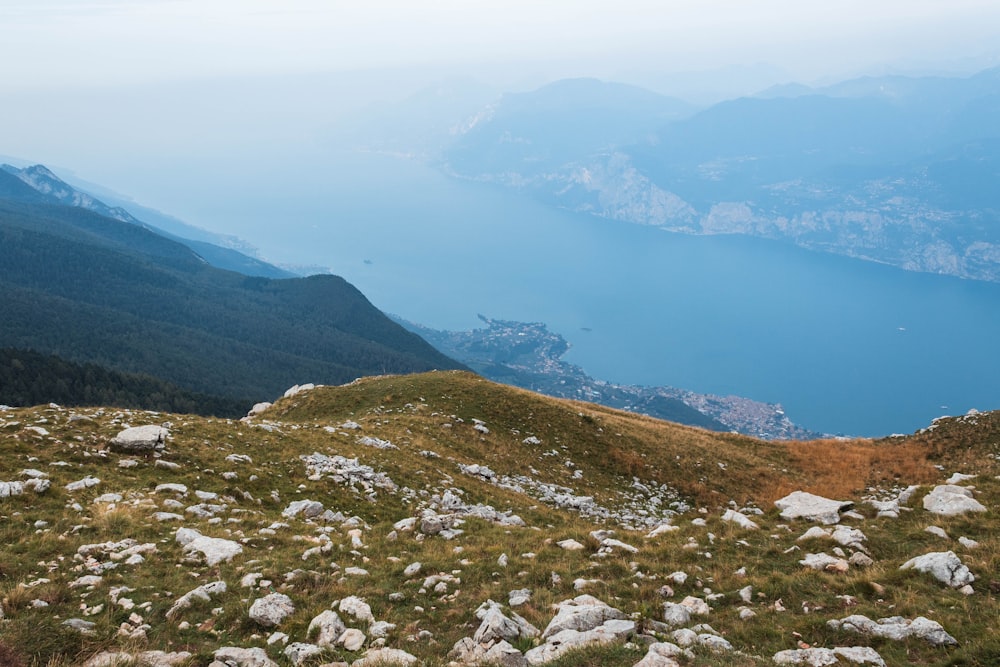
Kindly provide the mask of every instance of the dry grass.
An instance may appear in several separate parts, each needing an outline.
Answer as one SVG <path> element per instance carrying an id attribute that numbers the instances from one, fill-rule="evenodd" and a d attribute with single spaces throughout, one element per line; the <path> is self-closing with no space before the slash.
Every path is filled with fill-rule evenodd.
<path id="1" fill-rule="evenodd" d="M 761 493 L 760 501 L 769 504 L 795 490 L 802 490 L 829 497 L 846 498 L 860 494 L 870 487 L 890 488 L 896 485 L 927 483 L 939 478 L 941 474 L 930 461 L 930 451 L 927 446 L 908 440 L 896 443 L 886 441 L 825 439 L 814 441 L 789 441 L 781 444 L 787 449 L 790 467 L 798 474 L 777 480 L 775 484 Z"/>

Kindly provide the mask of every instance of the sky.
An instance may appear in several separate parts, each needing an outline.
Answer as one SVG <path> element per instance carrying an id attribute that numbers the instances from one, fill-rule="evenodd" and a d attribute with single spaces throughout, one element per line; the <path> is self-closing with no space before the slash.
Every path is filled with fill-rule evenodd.
<path id="1" fill-rule="evenodd" d="M 765 62 L 800 80 L 842 76 L 882 66 L 968 68 L 997 63 L 1000 40 L 1000 4 L 992 0 L 654 0 L 291 0 L 4 0 L 0 5 L 0 62 L 6 63 L 1 80 L 6 87 L 102 85 L 234 75 L 424 67 L 495 71 L 500 66 L 509 68 L 508 75 L 535 70 L 538 76 L 596 75 L 653 70 L 685 72 Z"/>

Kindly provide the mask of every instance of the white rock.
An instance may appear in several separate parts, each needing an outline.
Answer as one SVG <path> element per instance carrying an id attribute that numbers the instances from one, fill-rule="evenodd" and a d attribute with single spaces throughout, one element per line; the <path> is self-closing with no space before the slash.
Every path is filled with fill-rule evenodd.
<path id="1" fill-rule="evenodd" d="M 177 483 L 165 483 L 157 485 L 154 489 L 154 493 L 160 493 L 165 492 L 174 493 L 182 496 L 188 494 L 188 487 L 185 485 Z"/>
<path id="2" fill-rule="evenodd" d="M 169 436 L 169 432 L 165 427 L 154 425 L 146 425 L 125 429 L 117 434 L 110 442 L 111 448 L 115 450 L 130 453 L 148 452 L 163 449 Z"/>
<path id="3" fill-rule="evenodd" d="M 878 667 L 885 667 L 885 662 L 877 652 L 869 647 L 838 647 L 833 649 L 819 648 L 798 649 L 781 651 L 773 656 L 773 661 L 780 665 L 806 665 L 810 667 L 823 667 L 841 664 L 838 656 L 852 663 L 864 665 L 874 665 Z"/>
<path id="4" fill-rule="evenodd" d="M 964 487 L 948 484 L 937 486 L 923 498 L 923 505 L 926 510 L 942 516 L 952 516 L 972 512 L 984 512 L 988 510 L 983 505 L 974 499 L 972 491 Z"/>
<path id="5" fill-rule="evenodd" d="M 948 480 L 946 480 L 945 484 L 950 485 L 957 485 L 961 483 L 966 481 L 970 481 L 976 478 L 976 475 L 972 474 L 964 474 L 955 472 Z"/>
<path id="6" fill-rule="evenodd" d="M 411 654 L 399 649 L 389 648 L 368 649 L 361 658 L 353 662 L 351 667 L 382 667 L 386 665 L 399 665 L 402 667 L 410 667 L 417 663 L 417 658 Z"/>
<path id="7" fill-rule="evenodd" d="M 335 611 L 331 610 L 325 610 L 313 618 L 308 627 L 306 637 L 311 638 L 315 629 L 317 631 L 316 644 L 322 647 L 332 647 L 343 634 L 347 630 L 346 626 Z"/>
<path id="8" fill-rule="evenodd" d="M 70 492 L 74 492 L 95 486 L 100 483 L 100 479 L 91 476 L 87 476 L 80 480 L 72 482 L 66 485 L 65 489 Z"/>
<path id="9" fill-rule="evenodd" d="M 625 616 L 622 612 L 591 596 L 585 594 L 558 604 L 556 616 L 551 620 L 542 634 L 543 640 L 563 630 L 570 629 L 578 631 L 585 631 L 594 629 L 608 620 L 621 619 Z"/>
<path id="10" fill-rule="evenodd" d="M 404 576 L 410 577 L 415 575 L 420 572 L 422 566 L 420 562 L 414 562 L 407 566 L 403 571 Z"/>
<path id="11" fill-rule="evenodd" d="M 930 574 L 940 581 L 953 588 L 958 588 L 975 581 L 975 577 L 953 551 L 946 552 L 933 552 L 908 560 L 899 569 L 911 569 Z"/>
<path id="12" fill-rule="evenodd" d="M 632 667 L 679 667 L 679 663 L 674 658 L 684 654 L 682 649 L 674 644 L 666 642 L 657 642 L 652 644 L 648 647 L 646 655 L 637 663 Z"/>
<path id="13" fill-rule="evenodd" d="M 967 549 L 974 549 L 979 547 L 979 542 L 966 537 L 962 536 L 957 539 L 961 545 Z"/>
<path id="14" fill-rule="evenodd" d="M 563 549 L 572 551 L 585 549 L 584 545 L 574 539 L 569 538 L 556 542 L 556 545 Z"/>
<path id="15" fill-rule="evenodd" d="M 934 525 L 925 527 L 925 532 L 934 535 L 943 539 L 950 539 L 946 531 L 939 527 Z"/>
<path id="16" fill-rule="evenodd" d="M 849 564 L 845 559 L 834 557 L 824 553 L 815 554 L 809 553 L 799 563 L 804 566 L 812 569 L 834 573 L 846 573 L 849 569 Z"/>
<path id="17" fill-rule="evenodd" d="M 267 655 L 264 649 L 255 647 L 251 648 L 229 647 L 223 647 L 213 653 L 213 658 L 218 662 L 229 667 L 279 667 L 277 663 L 270 659 Z"/>
<path id="18" fill-rule="evenodd" d="M 338 644 L 342 645 L 345 650 L 352 652 L 358 651 L 363 647 L 366 640 L 365 634 L 360 630 L 352 628 L 348 628 L 337 641 Z"/>
<path id="19" fill-rule="evenodd" d="M 227 589 L 226 583 L 220 580 L 200 586 L 182 595 L 166 613 L 166 618 L 171 620 L 182 611 L 188 608 L 197 600 L 206 602 L 210 601 L 212 596 L 225 593 Z"/>
<path id="20" fill-rule="evenodd" d="M 828 525 L 839 523 L 840 519 L 840 512 L 851 508 L 853 503 L 846 501 L 839 501 L 800 491 L 796 491 L 774 503 L 781 511 L 780 516 L 785 520 L 802 519 L 814 521 Z"/>
<path id="21" fill-rule="evenodd" d="M 680 627 L 689 624 L 691 620 L 691 611 L 689 607 L 679 604 L 666 601 L 663 605 L 664 611 L 662 616 L 664 623 L 671 627 Z"/>
<path id="22" fill-rule="evenodd" d="M 324 508 L 321 502 L 309 500 L 302 500 L 291 502 L 281 514 L 287 518 L 293 518 L 301 513 L 305 518 L 312 518 L 322 514 Z"/>
<path id="23" fill-rule="evenodd" d="M 920 638 L 935 646 L 957 645 L 957 641 L 938 623 L 923 617 L 918 617 L 911 620 L 900 617 L 881 618 L 876 622 L 862 615 L 852 615 L 840 620 L 835 619 L 828 621 L 827 625 L 835 630 L 853 631 L 861 634 L 901 641 L 911 636 Z"/>
<path id="24" fill-rule="evenodd" d="M 340 601 L 338 608 L 340 612 L 348 614 L 358 620 L 368 624 L 373 623 L 375 619 L 372 613 L 371 607 L 362 599 L 355 596 L 350 596 Z"/>
<path id="25" fill-rule="evenodd" d="M 199 552 L 203 554 L 208 565 L 212 566 L 224 561 L 228 561 L 243 551 L 242 546 L 237 542 L 221 538 L 214 538 L 201 535 L 197 530 L 186 528 L 179 528 L 176 534 L 176 541 L 181 544 L 185 552 Z"/>
<path id="26" fill-rule="evenodd" d="M 265 627 L 274 627 L 278 625 L 288 616 L 295 612 L 295 608 L 291 599 L 286 595 L 278 593 L 273 593 L 254 601 L 249 610 L 249 616 L 252 620 Z"/>
<path id="27" fill-rule="evenodd" d="M 299 642 L 295 642 L 287 646 L 283 653 L 292 664 L 297 667 L 322 654 L 323 649 L 313 644 Z"/>
<path id="28" fill-rule="evenodd" d="M 721 517 L 723 521 L 734 523 L 742 528 L 752 530 L 759 529 L 759 526 L 748 517 L 740 512 L 728 508 L 725 513 Z"/>

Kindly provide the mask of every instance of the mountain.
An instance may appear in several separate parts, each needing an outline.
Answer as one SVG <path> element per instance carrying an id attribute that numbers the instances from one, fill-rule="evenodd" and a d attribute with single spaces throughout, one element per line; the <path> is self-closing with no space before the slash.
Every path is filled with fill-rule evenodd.
<path id="1" fill-rule="evenodd" d="M 556 397 L 588 401 L 669 421 L 724 432 L 731 431 L 766 439 L 814 439 L 821 435 L 798 426 L 789 419 L 782 407 L 736 396 L 707 395 L 672 387 L 650 387 L 617 384 L 589 377 L 581 367 L 562 360 L 562 356 L 569 350 L 569 343 L 560 335 L 549 331 L 545 324 L 516 322 L 480 317 L 486 327 L 467 331 L 439 331 L 394 317 L 397 322 L 416 333 L 446 354 L 462 362 L 488 379 Z"/>
<path id="2" fill-rule="evenodd" d="M 109 406 L 226 417 L 240 417 L 247 412 L 247 402 L 191 392 L 151 376 L 110 371 L 95 364 L 76 364 L 52 355 L 43 355 L 31 350 L 0 349 L 0 404 L 27 406 L 55 403 L 68 407 L 87 406 Z"/>
<path id="3" fill-rule="evenodd" d="M 1000 67 L 965 78 L 866 78 L 818 89 L 783 86 L 753 97 L 731 100 L 626 136 L 606 136 L 602 146 L 588 141 L 592 129 L 568 111 L 555 115 L 528 108 L 515 117 L 493 116 L 457 141 L 442 156 L 449 172 L 461 177 L 499 183 L 516 188 L 553 205 L 606 218 L 694 234 L 742 234 L 792 242 L 803 247 L 871 260 L 913 270 L 1000 282 L 1000 228 L 996 224 L 1000 198 L 994 185 L 1000 175 Z M 560 138 L 540 153 L 534 147 L 534 137 L 548 132 Z M 628 113 L 616 108 L 608 113 L 627 128 Z"/>
<path id="4" fill-rule="evenodd" d="M 249 249 L 238 244 L 238 240 L 205 232 L 151 209 L 139 206 L 132 202 L 119 201 L 116 205 L 109 205 L 84 191 L 68 184 L 43 165 L 36 165 L 20 168 L 7 164 L 0 164 L 0 169 L 14 176 L 40 194 L 40 198 L 31 197 L 33 201 L 83 208 L 107 217 L 149 228 L 150 230 L 188 246 L 213 266 L 249 275 L 272 278 L 286 278 L 295 275 L 240 251 Z M 137 211 L 144 219 L 137 218 L 130 209 Z M 224 246 L 219 243 L 226 243 L 233 247 Z"/>
<path id="5" fill-rule="evenodd" d="M 6 556 L 0 568 L 0 663 L 13 667 L 33 665 L 263 665 L 482 664 L 633 667 L 690 665 L 763 667 L 776 664 L 993 665 L 1000 654 L 994 574 L 1000 539 L 997 443 L 1000 413 L 940 419 L 917 434 L 878 441 L 770 442 L 688 428 L 581 402 L 560 400 L 497 385 L 467 373 L 441 372 L 360 380 L 347 386 L 304 389 L 241 421 L 118 409 L 42 407 L 0 410 L 0 495 Z M 800 490 L 828 499 L 813 510 L 796 503 Z"/>
<path id="6" fill-rule="evenodd" d="M 4 295 L 4 316 L 0 322 L 0 347 L 28 348 L 79 363 L 91 362 L 115 371 L 148 374 L 192 391 L 253 402 L 274 396 L 304 378 L 321 383 L 342 383 L 364 375 L 461 367 L 416 336 L 395 325 L 343 279 L 330 275 L 291 279 L 254 277 L 217 269 L 186 246 L 130 222 L 109 218 L 82 208 L 0 198 L 0 287 Z M 0 171 L 0 190 L 33 198 L 13 175 Z"/>

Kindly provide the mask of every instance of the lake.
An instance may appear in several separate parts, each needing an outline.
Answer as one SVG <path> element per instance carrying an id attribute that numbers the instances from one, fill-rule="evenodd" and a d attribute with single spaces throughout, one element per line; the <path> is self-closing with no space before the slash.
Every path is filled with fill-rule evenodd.
<path id="1" fill-rule="evenodd" d="M 621 383 L 676 386 L 704 393 L 735 394 L 783 405 L 793 422 L 826 433 L 878 435 L 918 430 L 937 415 L 1000 408 L 1000 285 L 908 272 L 867 262 L 806 251 L 789 245 L 740 237 L 692 237 L 555 210 L 509 191 L 483 184 L 456 181 L 418 162 L 374 154 L 334 153 L 327 166 L 268 174 L 274 189 L 250 193 L 233 177 L 233 196 L 241 198 L 241 210 L 229 230 L 255 243 L 273 261 L 325 265 L 355 284 L 381 309 L 435 328 L 466 329 L 478 326 L 477 312 L 493 318 L 543 322 L 573 344 L 567 358 L 595 377 Z"/>

